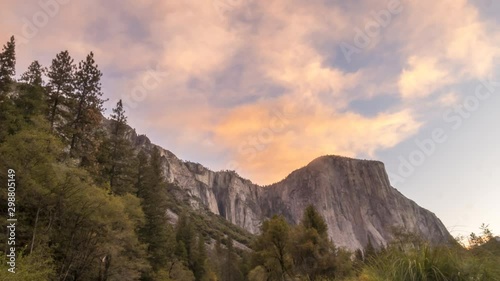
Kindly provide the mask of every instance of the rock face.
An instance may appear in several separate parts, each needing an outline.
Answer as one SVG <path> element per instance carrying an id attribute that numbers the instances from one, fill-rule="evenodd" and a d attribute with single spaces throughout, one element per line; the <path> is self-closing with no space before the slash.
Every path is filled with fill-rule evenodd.
<path id="1" fill-rule="evenodd" d="M 324 216 L 329 228 L 329 235 L 337 245 L 351 249 L 364 248 L 370 239 L 374 245 L 383 245 L 392 239 L 393 228 L 400 228 L 420 235 L 433 243 L 447 243 L 451 237 L 447 230 L 438 218 L 432 213 L 420 207 L 390 186 L 383 162 L 352 159 L 335 156 L 323 156 L 313 161 L 307 166 L 292 173 L 284 180 L 265 189 L 261 206 L 264 215 L 268 216 L 275 213 L 281 213 L 290 221 L 296 223 L 300 221 L 303 210 L 311 203 Z"/>
<path id="2" fill-rule="evenodd" d="M 242 178 L 232 171 L 214 172 L 199 164 L 180 160 L 171 152 L 161 148 L 164 164 L 164 173 L 167 179 L 184 189 L 192 196 L 192 207 L 199 207 L 200 202 L 212 212 L 245 229 L 252 233 L 258 233 L 263 220 L 277 214 L 282 214 L 290 223 L 298 223 L 305 208 L 312 204 L 325 218 L 329 228 L 329 235 L 336 245 L 353 250 L 366 247 L 369 239 L 375 246 L 387 244 L 392 238 L 392 230 L 396 227 L 415 233 L 436 244 L 448 242 L 451 236 L 440 220 L 432 213 L 405 197 L 390 185 L 383 163 L 376 161 L 360 160 L 334 156 L 319 157 L 306 166 L 293 172 L 283 180 L 270 186 L 262 187 Z M 145 136 L 138 136 L 133 133 L 130 139 L 138 146 L 150 149 L 154 146 Z"/>

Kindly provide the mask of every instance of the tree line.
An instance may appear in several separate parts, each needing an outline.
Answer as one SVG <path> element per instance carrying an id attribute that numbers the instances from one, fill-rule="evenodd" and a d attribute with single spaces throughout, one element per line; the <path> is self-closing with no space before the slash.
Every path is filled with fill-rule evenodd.
<path id="1" fill-rule="evenodd" d="M 94 280 L 102 281 L 123 280 L 161 281 L 176 280 L 182 281 L 341 280 L 413 280 L 492 280 L 491 272 L 478 270 L 466 275 L 466 269 L 478 264 L 477 259 L 470 258 L 473 262 L 463 265 L 462 275 L 476 279 L 445 279 L 441 278 L 401 279 L 386 276 L 399 269 L 389 267 L 398 264 L 408 266 L 405 261 L 419 260 L 421 253 L 398 245 L 376 250 L 370 241 L 365 249 L 351 253 L 334 245 L 328 235 L 328 228 L 322 216 L 311 206 L 305 209 L 301 223 L 292 226 L 281 216 L 275 216 L 263 222 L 260 233 L 247 245 L 243 246 L 228 235 L 206 235 L 212 231 L 201 231 L 191 213 L 179 211 L 175 220 L 165 214 L 167 209 L 178 209 L 179 202 L 172 191 L 177 187 L 164 178 L 162 151 L 158 148 L 135 147 L 131 142 L 131 132 L 122 101 L 117 102 L 108 120 L 103 117 L 105 100 L 101 88 L 102 74 L 92 52 L 77 64 L 67 50 L 58 53 L 47 68 L 36 61 L 32 62 L 26 71 L 16 80 L 16 63 L 15 40 L 13 36 L 4 46 L 0 54 L 0 172 L 0 182 L 7 182 L 6 169 L 15 169 L 17 177 L 18 224 L 16 241 L 17 255 L 16 274 L 8 273 L 5 261 L 0 267 L 0 280 L 57 280 L 61 281 Z M 428 261 L 425 255 L 445 256 L 441 250 L 419 246 L 410 249 L 425 249 L 423 261 Z M 478 244 L 487 244 L 493 239 L 490 231 L 488 237 L 472 236 Z M 436 266 L 421 275 L 436 273 Z M 3 232 L 0 241 L 5 246 L 7 238 Z M 6 217 L 6 204 L 2 204 L 2 216 Z M 6 202 L 6 193 L 1 192 L 2 202 Z M 463 255 L 460 249 L 453 256 Z"/>
<path id="2" fill-rule="evenodd" d="M 76 65 L 68 51 L 59 52 L 48 67 L 44 67 L 37 61 L 32 62 L 26 72 L 16 81 L 15 37 L 12 37 L 3 47 L 0 58 L 0 170 L 15 169 L 17 176 L 18 227 L 16 245 L 18 250 L 17 273 L 12 275 L 3 269 L 0 275 L 5 280 L 188 280 L 216 280 L 216 273 L 209 267 L 205 245 L 208 238 L 200 234 L 193 226 L 189 216 L 182 213 L 174 225 L 165 214 L 169 203 L 168 184 L 163 175 L 161 151 L 157 148 L 151 150 L 135 148 L 130 139 L 130 129 L 121 99 L 113 109 L 108 122 L 103 117 L 105 100 L 101 88 L 101 73 L 92 52 Z M 1 173 L 0 179 L 6 182 L 6 173 Z M 7 238 L 2 234 L 2 245 Z M 6 199 L 6 194 L 2 193 L 2 200 Z"/>

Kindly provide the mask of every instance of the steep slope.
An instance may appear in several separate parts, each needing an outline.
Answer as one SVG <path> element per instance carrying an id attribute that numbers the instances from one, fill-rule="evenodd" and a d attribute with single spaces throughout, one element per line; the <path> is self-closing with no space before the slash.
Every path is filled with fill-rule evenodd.
<path id="1" fill-rule="evenodd" d="M 329 235 L 337 245 L 353 250 L 366 246 L 369 238 L 374 245 L 386 244 L 391 240 L 394 227 L 417 233 L 434 244 L 446 243 L 451 237 L 442 223 L 436 216 L 405 197 L 390 185 L 383 163 L 376 161 L 360 160 L 334 156 L 324 156 L 312 161 L 309 165 L 293 172 L 282 181 L 266 187 L 262 187 L 242 178 L 233 171 L 212 171 L 199 164 L 180 160 L 171 152 L 160 147 L 164 163 L 164 172 L 167 179 L 185 190 L 191 198 L 190 203 L 194 209 L 205 208 L 215 214 L 223 217 L 230 222 L 245 229 L 251 233 L 258 233 L 262 221 L 276 214 L 283 214 L 291 223 L 299 223 L 305 206 L 313 204 L 325 218 L 329 228 Z M 137 147 L 151 149 L 154 145 L 144 136 L 138 136 L 131 130 L 131 139 Z"/>
<path id="2" fill-rule="evenodd" d="M 393 228 L 400 228 L 413 233 L 417 233 L 434 243 L 446 243 L 450 237 L 449 233 L 439 219 L 432 213 L 420 207 L 391 187 L 383 163 L 376 161 L 359 160 L 335 156 L 323 156 L 313 161 L 305 167 L 294 172 L 281 182 L 265 188 L 262 204 L 263 215 L 267 216 L 277 213 L 282 213 L 290 222 L 298 223 L 305 207 L 312 203 L 324 217 L 329 227 L 329 235 L 336 244 L 352 249 L 361 248 L 367 245 L 369 238 L 374 245 L 382 245 L 391 240 Z"/>

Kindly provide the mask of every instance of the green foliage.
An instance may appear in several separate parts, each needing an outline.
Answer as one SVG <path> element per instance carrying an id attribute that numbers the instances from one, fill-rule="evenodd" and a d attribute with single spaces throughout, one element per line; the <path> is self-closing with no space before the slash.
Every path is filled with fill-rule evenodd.
<path id="1" fill-rule="evenodd" d="M 268 280 L 286 280 L 292 276 L 293 276 L 292 270 L 293 262 L 290 250 L 291 245 L 290 240 L 290 227 L 286 221 L 282 216 L 275 216 L 272 218 L 264 222 L 262 226 L 262 232 L 260 236 L 258 236 L 253 247 L 255 251 L 254 262 L 256 266 L 260 266 L 265 269 L 266 275 Z"/>
<path id="2" fill-rule="evenodd" d="M 489 241 L 479 246 L 470 249 L 471 252 L 477 256 L 493 256 L 497 258 L 497 260 L 500 259 L 500 238 L 495 238 L 489 240 Z"/>
<path id="3" fill-rule="evenodd" d="M 494 238 L 491 229 L 490 231 L 489 226 L 483 223 L 480 227 L 482 233 L 478 235 L 473 232 L 469 235 L 468 240 L 468 246 L 471 248 L 476 248 L 487 243 Z"/>
<path id="4" fill-rule="evenodd" d="M 9 97 L 5 97 L 0 103 L 0 142 L 4 141 L 7 136 L 15 134 L 24 128 L 28 128 L 30 126 L 36 126 L 41 127 L 46 126 L 44 118 L 41 115 L 46 109 L 44 101 L 44 91 L 39 87 L 35 87 L 28 85 L 16 85 L 15 87 L 18 91 L 22 92 L 22 96 L 18 95 L 12 95 Z"/>
<path id="5" fill-rule="evenodd" d="M 499 280 L 500 245 L 486 225 L 482 225 L 482 235 L 470 235 L 471 250 L 455 247 L 430 247 L 411 234 L 399 232 L 390 248 L 377 253 L 369 240 L 364 256 L 361 250 L 356 252 L 356 269 L 350 252 L 336 247 L 328 238 L 328 229 L 324 219 L 312 206 L 306 207 L 301 224 L 291 227 L 283 217 L 276 216 L 264 222 L 260 234 L 256 237 L 202 207 L 194 210 L 193 205 L 203 205 L 184 190 L 165 180 L 163 173 L 164 166 L 162 152 L 156 147 L 135 151 L 127 136 L 129 129 L 121 101 L 116 105 L 109 122 L 101 122 L 103 106 L 100 82 L 101 74 L 91 52 L 76 70 L 67 50 L 58 54 L 47 72 L 48 82 L 46 88 L 42 79 L 43 67 L 35 60 L 17 84 L 13 79 L 15 63 L 15 42 L 13 36 L 0 54 L 0 170 L 16 169 L 17 198 L 20 208 L 17 213 L 16 244 L 18 250 L 16 275 L 8 274 L 6 261 L 2 259 L 0 280 L 97 280 L 101 281 L 128 280 L 154 281 L 169 280 L 191 281 L 294 280 L 351 280 L 355 269 L 359 271 L 358 280 Z M 179 215 L 176 226 L 172 225 L 167 216 L 167 209 Z M 2 245 L 7 240 L 3 232 L 0 237 Z M 0 181 L 6 182 L 5 173 L 0 173 Z M 0 193 L 0 199 L 6 201 L 6 193 Z M 212 248 L 213 238 L 218 241 Z"/>
<path id="6" fill-rule="evenodd" d="M 115 194 L 136 193 L 135 182 L 136 180 L 137 162 L 132 145 L 127 137 L 127 126 L 125 114 L 121 100 L 117 104 L 113 111 L 110 121 L 110 133 L 100 145 L 97 158 L 101 171 L 102 181 L 109 184 L 111 191 Z"/>
<path id="7" fill-rule="evenodd" d="M 73 170 L 66 178 L 70 194 L 68 198 L 70 204 L 65 204 L 60 207 L 65 211 L 57 217 L 55 226 L 59 244 L 55 247 L 55 255 L 60 261 L 58 271 L 60 275 L 69 274 L 73 276 L 89 276 L 84 279 L 90 279 L 97 276 L 107 276 L 111 281 L 118 277 L 122 280 L 135 280 L 140 277 L 140 272 L 147 267 L 144 260 L 145 248 L 140 242 L 135 233 L 137 226 L 131 218 L 126 215 L 131 208 L 137 209 L 130 213 L 137 213 L 139 206 L 126 206 L 120 197 L 110 196 L 102 189 L 88 185 L 80 186 L 83 174 L 74 178 L 76 174 Z M 65 225 L 64 229 L 59 225 Z"/>
<path id="8" fill-rule="evenodd" d="M 47 94 L 48 110 L 47 115 L 51 130 L 54 130 L 57 126 L 61 127 L 66 120 L 69 119 L 69 112 L 62 110 L 61 107 L 66 106 L 64 107 L 70 106 L 69 99 L 73 94 L 74 86 L 74 78 L 75 68 L 74 61 L 71 57 L 68 51 L 63 51 L 57 54 L 47 72 L 47 76 L 49 79 L 47 86 Z M 66 139 L 70 136 L 64 135 Z"/>
<path id="9" fill-rule="evenodd" d="M 268 280 L 268 274 L 266 270 L 263 266 L 257 266 L 249 272 L 248 276 L 248 280 L 251 281 L 255 281 Z"/>
<path id="10" fill-rule="evenodd" d="M 370 259 L 376 256 L 376 251 L 375 247 L 374 247 L 370 237 L 368 237 L 368 242 L 363 252 L 363 261 L 369 260 Z M 398 237 L 400 236 L 395 236 Z M 398 239 L 397 237 L 396 239 Z M 395 243 L 394 241 L 393 243 Z"/>
<path id="11" fill-rule="evenodd" d="M 248 280 L 337 280 L 346 278 L 353 275 L 354 271 L 351 252 L 338 248 L 328 239 L 328 229 L 323 217 L 310 205 L 304 211 L 303 219 L 299 225 L 293 227 L 289 226 L 283 217 L 274 217 L 270 220 L 264 222 L 262 226 L 262 233 L 258 236 L 254 245 L 253 262 L 253 267 L 248 274 Z"/>
<path id="12" fill-rule="evenodd" d="M 159 281 L 195 281 L 195 277 L 192 271 L 189 270 L 182 262 L 175 261 L 170 263 L 170 264 L 166 269 L 162 269 L 156 273 L 152 276 L 152 280 Z"/>
<path id="13" fill-rule="evenodd" d="M 44 70 L 40 64 L 37 60 L 34 60 L 30 65 L 25 73 L 23 73 L 20 80 L 34 87 L 42 87 L 43 85 L 43 81 L 42 76 L 44 72 Z"/>
<path id="14" fill-rule="evenodd" d="M 206 242 L 202 235 L 197 232 L 189 217 L 184 213 L 179 216 L 176 228 L 176 238 L 177 242 L 176 253 L 182 263 L 186 264 L 193 273 L 195 277 L 195 280 L 209 280 L 214 274 L 209 267 L 207 259 L 207 252 L 205 244 Z"/>
<path id="15" fill-rule="evenodd" d="M 103 93 L 101 91 L 101 83 L 100 81 L 102 74 L 95 61 L 92 51 L 84 60 L 80 62 L 74 76 L 74 90 L 70 97 L 71 102 L 69 108 L 71 120 L 67 125 L 67 130 L 70 141 L 70 156 L 76 158 L 80 158 L 82 167 L 88 167 L 92 170 L 95 160 L 99 143 L 96 133 L 102 118 L 103 106 L 104 101 L 101 97 Z"/>
<path id="16" fill-rule="evenodd" d="M 408 250 L 402 250 L 396 247 L 390 248 L 371 262 L 363 271 L 361 275 L 361 280 L 410 280 L 443 281 L 452 280 L 456 281 L 465 280 L 499 280 L 498 261 L 494 262 L 489 259 L 482 258 L 472 255 L 462 248 L 446 247 L 432 247 L 425 244 L 420 247 Z"/>
<path id="17" fill-rule="evenodd" d="M 353 268 L 351 257 L 351 253 L 343 249 L 337 248 L 329 239 L 327 233 L 328 229 L 323 217 L 319 214 L 313 206 L 310 206 L 305 209 L 302 221 L 300 225 L 294 228 L 292 239 L 294 246 L 292 250 L 296 272 L 299 276 L 303 276 L 308 280 L 322 280 L 325 278 L 343 278 L 352 274 Z"/>
<path id="18" fill-rule="evenodd" d="M 301 224 L 307 229 L 315 229 L 319 236 L 326 236 L 328 228 L 326 223 L 324 219 L 311 204 L 305 210 Z"/>
<path id="19" fill-rule="evenodd" d="M 167 207 L 178 208 L 179 201 L 170 197 L 169 190 L 179 190 L 166 182 L 162 174 L 163 165 L 160 150 L 142 151 L 136 156 L 127 136 L 129 130 L 121 100 L 114 109 L 105 136 L 96 135 L 101 129 L 102 95 L 100 88 L 100 73 L 91 52 L 76 71 L 68 51 L 63 51 L 57 55 L 47 73 L 49 79 L 47 87 L 43 87 L 42 75 L 44 68 L 35 60 L 18 83 L 7 79 L 9 92 L 3 92 L 0 98 L 0 170 L 15 169 L 17 174 L 17 200 L 22 203 L 22 211 L 18 212 L 18 219 L 23 222 L 17 227 L 16 246 L 23 253 L 17 258 L 18 274 L 14 277 L 1 275 L 4 280 L 46 280 L 218 280 L 208 261 L 205 235 L 211 233 L 204 224 L 214 220 L 221 230 L 226 227 L 239 235 L 241 231 L 209 214 L 195 214 L 195 223 L 179 224 L 176 232 L 165 215 Z M 14 52 L 13 40 L 2 52 L 2 63 Z M 193 214 L 197 213 L 182 201 L 183 208 Z M 3 233 L 0 238 L 4 244 L 6 238 Z M 0 180 L 5 181 L 5 174 L 0 174 Z M 176 248 L 181 248 L 180 253 L 176 256 Z M 9 64 L 16 58 L 10 58 Z M 6 198 L 3 192 L 1 200 Z"/>
<path id="20" fill-rule="evenodd" d="M 40 249 L 28 255 L 24 253 L 19 254 L 16 259 L 16 266 L 15 273 L 8 272 L 9 267 L 4 256 L 1 260 L 0 269 L 0 280 L 11 281 L 25 281 L 29 280 L 44 281 L 53 280 L 54 276 L 54 263 L 49 253 L 49 249 Z"/>
<path id="21" fill-rule="evenodd" d="M 16 60 L 15 51 L 15 39 L 13 35 L 8 42 L 3 46 L 2 52 L 0 52 L 0 95 L 4 95 L 8 91 L 10 86 L 14 80 Z"/>
<path id="22" fill-rule="evenodd" d="M 138 178 L 137 187 L 138 195 L 142 200 L 142 206 L 145 216 L 145 225 L 140 229 L 141 239 L 147 245 L 148 258 L 154 272 L 158 272 L 162 268 L 167 266 L 168 262 L 172 260 L 175 249 L 175 235 L 172 227 L 169 223 L 165 214 L 167 207 L 166 183 L 162 175 L 160 150 L 154 149 L 148 160 L 145 153 L 139 154 Z"/>
<path id="23" fill-rule="evenodd" d="M 451 280 L 455 281 L 466 280 L 500 280 L 500 252 L 495 252 L 490 249 L 486 249 L 486 245 L 490 246 L 494 244 L 492 232 L 483 224 L 481 227 L 483 234 L 478 236 L 472 235 L 470 237 L 477 237 L 479 241 L 487 241 L 489 236 L 489 241 L 484 244 L 474 246 L 470 249 L 465 248 L 456 243 L 452 243 L 447 246 L 432 246 L 422 240 L 416 235 L 399 230 L 395 232 L 395 238 L 387 248 L 377 253 L 368 259 L 367 265 L 363 269 L 359 279 L 364 280 L 427 280 L 431 281 L 438 280 Z"/>
<path id="24" fill-rule="evenodd" d="M 47 131 L 30 128 L 8 137 L 0 146 L 0 155 L 7 161 L 1 165 L 3 170 L 7 167 L 15 169 L 18 175 L 18 186 L 23 187 L 18 189 L 17 198 L 22 203 L 23 211 L 19 213 L 19 219 L 24 222 L 19 229 L 17 242 L 28 247 L 31 254 L 50 245 L 55 266 L 54 276 L 79 276 L 90 279 L 99 277 L 100 262 L 105 258 L 111 261 L 106 270 L 109 280 L 136 280 L 146 265 L 143 259 L 145 252 L 134 231 L 141 222 L 141 211 L 138 201 L 109 195 L 104 190 L 93 185 L 92 180 L 86 171 L 57 161 L 58 156 L 62 154 L 62 144 Z M 128 276 L 127 279 L 118 276 Z"/>
<path id="25" fill-rule="evenodd" d="M 209 270 L 207 267 L 207 256 L 204 237 L 200 235 L 198 235 L 193 243 L 191 247 L 192 248 L 190 252 L 191 254 L 189 260 L 189 264 L 194 274 L 196 280 L 205 280 L 208 274 Z"/>
<path id="26" fill-rule="evenodd" d="M 217 276 L 217 280 L 226 281 L 237 281 L 244 280 L 244 276 L 240 269 L 240 265 L 239 262 L 244 262 L 239 259 L 234 249 L 233 240 L 228 236 L 225 249 L 221 244 L 220 239 L 217 240 L 215 246 L 215 250 L 212 254 L 211 263 L 212 261 L 212 266 L 215 270 Z"/>
<path id="27" fill-rule="evenodd" d="M 16 60 L 15 53 L 15 40 L 13 35 L 4 47 L 0 55 L 0 142 L 4 140 L 6 136 L 14 134 L 20 130 L 34 119 L 36 119 L 38 112 L 44 106 L 43 95 L 43 90 L 39 87 L 26 85 L 17 87 L 19 91 L 23 92 L 24 96 L 22 98 L 14 92 L 17 85 L 14 82 Z"/>

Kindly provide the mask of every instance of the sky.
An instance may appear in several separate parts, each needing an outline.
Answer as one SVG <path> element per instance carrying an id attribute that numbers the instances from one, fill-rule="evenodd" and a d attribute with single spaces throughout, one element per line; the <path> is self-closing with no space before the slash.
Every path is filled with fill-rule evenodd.
<path id="1" fill-rule="evenodd" d="M 58 0 L 14 1 L 0 0 L 0 40 L 6 42 L 12 34 L 17 38 L 17 70 L 20 75 L 35 58 L 47 67 L 58 52 L 66 50 L 79 62 L 92 50 L 103 74 L 102 82 L 108 108 L 112 108 L 119 99 L 123 100 L 132 127 L 182 159 L 200 163 L 214 170 L 235 170 L 242 176 L 262 185 L 274 183 L 321 155 L 331 154 L 384 161 L 393 187 L 437 215 L 454 235 L 471 233 L 484 222 L 500 235 L 500 49 L 500 2 L 492 0 L 359 0 L 347 1 L 313 0 L 210 0 L 204 1 Z"/>

